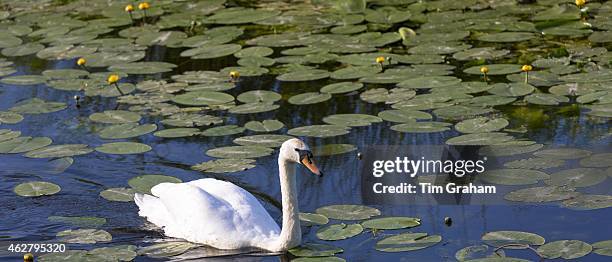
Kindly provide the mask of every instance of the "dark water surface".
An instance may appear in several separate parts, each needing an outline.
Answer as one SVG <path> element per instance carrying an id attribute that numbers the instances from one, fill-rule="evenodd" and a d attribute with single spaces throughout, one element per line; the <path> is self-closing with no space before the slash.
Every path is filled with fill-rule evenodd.
<path id="1" fill-rule="evenodd" d="M 75 163 L 62 174 L 48 174 L 47 160 L 31 159 L 16 155 L 0 154 L 0 241 L 6 243 L 14 241 L 53 241 L 57 232 L 72 227 L 48 221 L 48 216 L 94 216 L 107 218 L 109 222 L 101 228 L 113 234 L 113 242 L 94 246 L 125 244 L 141 245 L 164 238 L 162 234 L 144 223 L 134 203 L 110 202 L 100 197 L 99 192 L 112 187 L 125 187 L 130 178 L 144 174 L 164 174 L 174 176 L 186 181 L 208 177 L 213 177 L 233 182 L 260 196 L 267 210 L 280 222 L 281 213 L 277 206 L 280 199 L 280 193 L 275 155 L 257 159 L 257 167 L 243 172 L 224 175 L 212 175 L 190 170 L 189 166 L 211 159 L 203 152 L 212 148 L 231 145 L 234 138 L 241 136 L 164 139 L 148 134 L 127 141 L 141 142 L 153 147 L 152 151 L 138 155 L 110 155 L 97 152 L 75 157 Z M 543 205 L 524 205 L 496 204 L 455 206 L 445 205 L 407 205 L 377 206 L 384 216 L 410 216 L 422 218 L 422 225 L 410 230 L 442 235 L 443 241 L 436 246 L 418 251 L 395 253 L 385 253 L 374 250 L 373 245 L 383 237 L 396 232 L 388 231 L 375 235 L 367 231 L 353 238 L 330 243 L 345 249 L 339 256 L 349 261 L 454 261 L 454 253 L 463 247 L 482 243 L 480 237 L 488 231 L 515 230 L 537 233 L 550 241 L 566 239 L 576 239 L 591 243 L 612 238 L 612 208 L 577 212 L 555 204 Z M 87 117 L 91 114 L 116 107 L 116 98 L 87 98 L 80 109 L 75 108 L 72 98 L 76 92 L 61 91 L 44 86 L 20 86 L 0 85 L 0 110 L 7 110 L 19 101 L 35 97 L 46 100 L 69 102 L 69 109 L 53 113 L 27 116 L 20 124 L 0 126 L 21 131 L 23 136 L 46 136 L 54 139 L 54 144 L 81 143 L 95 147 L 105 142 L 95 134 L 103 125 L 90 122 Z M 384 105 L 373 105 L 361 101 L 357 94 L 337 95 L 327 102 L 304 106 L 291 105 L 286 100 L 292 95 L 316 90 L 331 81 L 309 82 L 305 84 L 283 83 L 274 80 L 273 76 L 243 79 L 237 88 L 227 91 L 233 95 L 256 89 L 274 90 L 284 96 L 279 109 L 271 112 L 238 116 L 224 113 L 225 123 L 243 125 L 249 120 L 278 119 L 290 128 L 312 124 L 321 124 L 324 116 L 337 113 L 363 113 L 374 114 L 383 109 Z M 316 159 L 327 176 L 318 179 L 300 168 L 298 179 L 300 211 L 313 213 L 316 208 L 330 204 L 360 204 L 360 162 L 354 152 L 346 154 Z M 528 133 L 515 135 L 542 143 L 549 147 L 578 147 L 597 152 L 609 152 L 611 147 L 610 123 L 594 123 L 585 115 L 561 115 L 550 109 L 542 108 L 548 117 L 536 126 L 530 126 Z M 304 139 L 312 146 L 334 143 L 349 143 L 361 148 L 372 145 L 412 145 L 443 144 L 446 139 L 457 135 L 454 131 L 426 134 L 403 134 L 390 130 L 391 123 L 385 122 L 366 127 L 353 128 L 349 135 L 323 139 Z M 38 198 L 19 197 L 11 191 L 17 184 L 34 180 L 52 181 L 63 188 L 59 194 Z M 31 56 L 17 60 L 18 74 L 38 74 L 46 69 L 72 68 L 75 61 L 46 62 Z M 217 70 L 235 63 L 232 58 L 183 63 L 174 73 L 192 70 Z M 181 64 L 176 55 L 179 51 L 156 47 L 149 50 L 148 59 L 168 61 Z M 289 260 L 289 256 L 247 256 L 243 255 L 209 259 L 218 260 L 270 261 Z M 537 261 L 537 256 L 528 250 L 512 250 L 505 254 Z M 324 242 L 316 239 L 315 229 L 304 227 L 304 241 Z M 611 194 L 611 179 L 593 189 L 602 194 Z M 590 254 L 579 261 L 609 261 L 609 257 Z M 443 224 L 444 217 L 451 217 L 454 223 L 449 228 Z M 159 124 L 159 118 L 145 118 L 141 122 Z M 506 118 L 512 119 L 512 109 L 502 110 Z M 521 187 L 500 186 L 505 193 Z M 4 253 L 0 260 L 8 260 L 9 256 Z M 137 261 L 146 261 L 150 258 L 137 257 Z M 137 82 L 140 78 L 129 78 L 129 82 Z M 569 161 L 571 166 L 578 166 L 577 161 Z M 85 244 L 77 248 L 92 248 Z M 169 75 L 156 75 L 157 79 Z M 248 130 L 242 135 L 253 134 Z"/>

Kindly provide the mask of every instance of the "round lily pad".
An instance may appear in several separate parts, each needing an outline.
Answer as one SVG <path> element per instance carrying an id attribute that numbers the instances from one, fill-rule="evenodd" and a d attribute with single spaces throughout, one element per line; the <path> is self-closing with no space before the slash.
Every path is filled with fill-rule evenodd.
<path id="1" fill-rule="evenodd" d="M 374 75 L 382 71 L 381 66 L 371 65 L 367 65 L 363 66 L 350 66 L 333 71 L 330 76 L 333 79 L 341 80 L 356 79 L 360 78 Z"/>
<path id="2" fill-rule="evenodd" d="M 240 127 L 235 125 L 227 125 L 223 126 L 220 126 L 211 128 L 204 130 L 201 134 L 204 136 L 227 136 L 242 133 L 245 129 L 244 127 Z"/>
<path id="3" fill-rule="evenodd" d="M 604 256 L 612 256 L 612 240 L 607 240 L 603 241 L 600 241 L 592 244 L 593 249 L 593 253 Z"/>
<path id="4" fill-rule="evenodd" d="M 31 158 L 56 158 L 73 156 L 87 154 L 94 150 L 90 148 L 84 144 L 67 144 L 65 145 L 52 145 L 31 151 L 28 152 L 23 156 Z"/>
<path id="5" fill-rule="evenodd" d="M 364 86 L 363 85 L 362 83 L 354 82 L 340 82 L 338 83 L 330 84 L 322 87 L 320 90 L 321 93 L 338 94 L 347 93 L 355 91 L 360 89 Z"/>
<path id="6" fill-rule="evenodd" d="M 534 93 L 525 97 L 525 101 L 532 104 L 541 105 L 557 105 L 561 103 L 565 103 L 569 102 L 569 98 L 562 96 L 552 94 L 540 93 Z"/>
<path id="7" fill-rule="evenodd" d="M 594 154 L 580 160 L 580 165 L 586 167 L 608 167 L 612 166 L 612 153 L 601 153 L 597 154 Z"/>
<path id="8" fill-rule="evenodd" d="M 99 113 L 95 113 L 89 116 L 89 120 L 96 122 L 110 124 L 120 124 L 125 123 L 136 122 L 140 121 L 141 117 L 139 114 L 132 112 L 128 111 L 116 110 L 108 110 Z"/>
<path id="9" fill-rule="evenodd" d="M 20 184 L 15 187 L 14 191 L 17 195 L 27 197 L 35 197 L 47 195 L 52 195 L 57 193 L 62 189 L 57 185 L 52 183 L 41 181 L 36 181 L 34 182 L 29 182 Z"/>
<path id="10" fill-rule="evenodd" d="M 65 230 L 57 233 L 58 241 L 63 242 L 77 244 L 94 244 L 98 242 L 108 242 L 112 240 L 111 234 L 104 230 L 94 229 L 78 229 L 74 230 L 70 229 L 69 230 Z"/>
<path id="11" fill-rule="evenodd" d="M 463 248 L 459 250 L 455 253 L 455 258 L 459 261 L 474 261 L 473 258 L 477 261 L 479 257 L 481 258 L 485 258 L 493 252 L 489 246 L 485 245 L 473 245 L 475 246 L 470 246 Z M 491 258 L 495 258 L 494 256 Z M 492 262 L 494 261 L 489 261 Z"/>
<path id="12" fill-rule="evenodd" d="M 10 110 L 10 111 L 23 114 L 37 114 L 50 113 L 59 111 L 63 110 L 68 106 L 64 103 L 60 102 L 50 102 L 42 100 L 43 99 L 35 98 L 20 102 L 14 105 Z"/>
<path id="13" fill-rule="evenodd" d="M 300 70 L 287 73 L 277 76 L 277 79 L 281 81 L 291 82 L 308 81 L 312 81 L 327 78 L 331 75 L 328 71 L 320 69 L 311 69 L 309 70 Z"/>
<path id="14" fill-rule="evenodd" d="M 337 114 L 331 115 L 323 118 L 323 122 L 332 125 L 346 126 L 351 127 L 364 126 L 368 126 L 373 123 L 377 123 L 382 122 L 382 119 L 376 116 L 369 115 L 365 114 Z"/>
<path id="15" fill-rule="evenodd" d="M 360 223 L 364 228 L 389 230 L 396 229 L 410 228 L 418 226 L 421 224 L 419 218 L 409 217 L 386 217 L 382 218 L 378 218 L 367 220 Z"/>
<path id="16" fill-rule="evenodd" d="M 280 106 L 276 104 L 271 103 L 267 103 L 257 102 L 255 103 L 247 103 L 237 106 L 233 107 L 229 109 L 229 112 L 235 114 L 248 114 L 261 113 L 275 110 L 279 108 Z"/>
<path id="17" fill-rule="evenodd" d="M 418 250 L 430 247 L 439 243 L 442 239 L 442 237 L 438 235 L 429 235 L 426 233 L 414 233 L 408 232 L 384 238 L 376 243 L 375 249 L 384 252 L 401 252 Z"/>
<path id="18" fill-rule="evenodd" d="M 378 113 L 378 117 L 379 117 L 386 121 L 400 123 L 404 123 L 413 122 L 416 120 L 429 120 L 433 117 L 428 113 L 422 111 L 412 110 L 385 110 Z"/>
<path id="19" fill-rule="evenodd" d="M 324 244 L 312 243 L 305 243 L 300 246 L 293 248 L 289 249 L 288 252 L 293 255 L 299 257 L 325 257 L 332 256 L 336 254 L 344 251 L 344 249 L 333 246 Z"/>
<path id="20" fill-rule="evenodd" d="M 22 153 L 42 148 L 51 144 L 52 140 L 46 137 L 17 137 L 12 139 L 0 142 L 0 153 Z"/>
<path id="21" fill-rule="evenodd" d="M 477 117 L 479 118 L 470 119 L 462 121 L 456 124 L 455 127 L 456 130 L 462 133 L 484 133 L 498 131 L 506 127 L 510 123 L 505 119 L 501 118 L 497 118 L 493 119 L 485 117 Z"/>
<path id="22" fill-rule="evenodd" d="M 325 216 L 332 219 L 345 220 L 358 220 L 367 219 L 371 217 L 380 215 L 381 214 L 378 209 L 366 206 L 358 205 L 332 205 L 323 207 L 317 209 L 316 212 Z"/>
<path id="23" fill-rule="evenodd" d="M 612 196 L 608 195 L 596 195 L 585 194 L 574 197 L 574 198 L 568 199 L 562 202 L 563 206 L 571 209 L 580 210 L 592 210 L 612 207 Z"/>
<path id="24" fill-rule="evenodd" d="M 81 217 L 77 216 L 51 216 L 46 219 L 51 222 L 58 223 L 62 223 L 69 224 L 73 226 L 84 227 L 98 227 L 106 224 L 107 220 L 101 217 L 93 217 L 85 216 Z"/>
<path id="25" fill-rule="evenodd" d="M 312 213 L 304 213 L 300 212 L 299 215 L 300 221 L 302 226 L 322 225 L 326 225 L 329 221 L 329 219 L 325 216 L 320 214 Z"/>
<path id="26" fill-rule="evenodd" d="M 140 193 L 151 194 L 151 188 L 161 183 L 180 183 L 183 181 L 180 179 L 172 176 L 160 175 L 142 175 L 131 178 L 128 183 L 135 191 Z"/>
<path id="27" fill-rule="evenodd" d="M 578 240 L 560 240 L 544 244 L 537 249 L 538 253 L 545 258 L 552 259 L 560 258 L 567 259 L 574 259 L 582 257 L 588 254 L 592 251 L 592 246 L 582 241 Z"/>
<path id="28" fill-rule="evenodd" d="M 537 157 L 537 158 L 520 159 L 504 163 L 504 166 L 508 168 L 517 168 L 522 169 L 520 168 L 531 169 L 545 169 L 557 167 L 565 165 L 565 161 L 563 160 Z"/>
<path id="29" fill-rule="evenodd" d="M 219 158 L 241 159 L 246 158 L 256 158 L 266 156 L 272 154 L 274 150 L 266 147 L 260 146 L 228 146 L 224 147 L 220 147 L 208 150 L 206 153 L 209 156 Z"/>
<path id="30" fill-rule="evenodd" d="M 257 132 L 269 132 L 276 131 L 284 127 L 283 123 L 277 120 L 264 120 L 262 121 L 250 121 L 246 123 L 244 127 L 249 130 Z"/>
<path id="31" fill-rule="evenodd" d="M 99 136 L 104 139 L 121 139 L 135 137 L 147 134 L 156 130 L 158 125 L 152 124 L 146 124 L 140 125 L 136 123 L 126 123 L 124 124 L 120 124 L 108 126 L 104 128 L 99 131 Z"/>
<path id="32" fill-rule="evenodd" d="M 522 83 L 495 83 L 491 89 L 487 90 L 487 92 L 496 95 L 501 96 L 514 97 L 518 97 L 528 95 L 532 93 L 536 88 L 528 84 Z"/>
<path id="33" fill-rule="evenodd" d="M 520 202 L 529 202 L 533 203 L 548 202 L 563 200 L 568 199 L 580 195 L 580 193 L 576 192 L 573 188 L 554 186 L 547 186 L 545 187 L 535 187 L 516 190 L 509 193 L 504 196 L 505 200 Z"/>
<path id="34" fill-rule="evenodd" d="M 100 192 L 100 196 L 107 200 L 111 201 L 124 202 L 129 202 L 134 201 L 134 195 L 137 191 L 132 188 L 110 188 Z"/>
<path id="35" fill-rule="evenodd" d="M 342 135 L 350 133 L 350 127 L 334 125 L 313 125 L 311 126 L 307 126 L 299 127 L 288 130 L 287 134 L 294 136 L 298 136 L 317 137 L 321 138 L 324 137 L 330 137 Z"/>
<path id="36" fill-rule="evenodd" d="M 540 157 L 558 159 L 577 159 L 587 157 L 592 154 L 590 151 L 576 148 L 556 148 L 552 149 L 548 149 L 539 151 L 533 154 Z"/>
<path id="37" fill-rule="evenodd" d="M 535 36 L 533 33 L 521 32 L 503 32 L 499 33 L 492 33 L 479 36 L 477 39 L 481 41 L 488 42 L 510 43 L 511 42 L 520 42 L 529 40 L 535 38 Z"/>
<path id="38" fill-rule="evenodd" d="M 517 231 L 495 231 L 493 232 L 489 232 L 483 235 L 482 238 L 483 242 L 492 246 L 498 247 L 510 244 L 540 245 L 545 244 L 545 239 L 537 234 L 527 232 Z M 522 249 L 522 247 L 517 247 L 511 246 L 506 248 L 515 249 Z"/>
<path id="39" fill-rule="evenodd" d="M 191 59 L 209 59 L 222 57 L 231 55 L 241 50 L 242 46 L 235 44 L 223 44 L 219 45 L 206 45 L 186 50 L 181 52 L 180 56 L 185 57 L 191 57 Z"/>
<path id="40" fill-rule="evenodd" d="M 148 257 L 157 258 L 166 258 L 179 255 L 184 253 L 188 251 L 188 250 L 197 246 L 196 244 L 188 242 L 184 242 L 166 242 L 158 243 L 138 249 L 138 255 L 143 255 Z"/>
<path id="41" fill-rule="evenodd" d="M 351 144 L 327 144 L 320 146 L 316 146 L 311 149 L 314 156 L 326 156 L 342 154 L 354 151 L 358 148 L 357 147 Z"/>
<path id="42" fill-rule="evenodd" d="M 220 173 L 228 173 L 244 171 L 255 167 L 255 160 L 249 159 L 219 159 L 215 160 L 212 160 L 200 163 L 191 167 L 193 169 L 201 172 Z"/>
<path id="43" fill-rule="evenodd" d="M 545 145 L 541 144 L 532 144 L 534 143 L 524 145 L 522 144 L 506 144 L 512 142 L 518 142 L 510 140 L 499 143 L 496 143 L 490 146 L 487 146 L 481 149 L 480 154 L 490 156 L 510 156 L 528 153 L 536 151 L 540 149 Z"/>
<path id="44" fill-rule="evenodd" d="M 463 135 L 451 138 L 446 141 L 447 144 L 452 145 L 488 145 L 497 144 L 508 141 L 512 139 L 512 137 L 504 133 L 496 132 L 489 133 L 478 133 Z"/>
<path id="45" fill-rule="evenodd" d="M 509 185 L 524 185 L 535 184 L 544 179 L 548 179 L 550 176 L 543 172 L 535 170 L 523 169 L 495 169 L 491 170 L 487 170 L 483 173 L 478 175 L 480 179 L 486 182 L 494 184 Z"/>
<path id="46" fill-rule="evenodd" d="M 183 105 L 195 106 L 216 105 L 224 104 L 230 102 L 234 101 L 234 97 L 228 94 L 220 92 L 212 91 L 194 91 L 175 96 L 172 100 L 174 102 Z"/>
<path id="47" fill-rule="evenodd" d="M 161 130 L 154 133 L 152 134 L 155 136 L 165 138 L 170 138 L 187 137 L 194 136 L 200 134 L 200 130 L 196 128 L 170 128 L 168 129 Z"/>
<path id="48" fill-rule="evenodd" d="M 95 150 L 102 153 L 111 154 L 121 154 L 119 155 L 128 154 L 139 154 L 147 152 L 153 149 L 145 144 L 133 142 L 114 142 L 112 143 L 107 143 L 102 145 L 95 148 Z"/>
<path id="49" fill-rule="evenodd" d="M 423 133 L 442 132 L 450 130 L 451 123 L 441 122 L 436 122 L 432 121 L 428 122 L 419 122 L 413 121 L 395 125 L 392 126 L 391 129 L 392 130 L 405 133 Z"/>
<path id="50" fill-rule="evenodd" d="M 169 72 L 173 70 L 176 66 L 176 65 L 170 63 L 164 62 L 130 62 L 132 63 L 120 64 L 116 64 L 109 67 L 110 71 L 118 72 L 122 72 L 128 74 L 156 74 L 160 73 Z"/>
<path id="51" fill-rule="evenodd" d="M 332 98 L 331 94 L 327 93 L 309 92 L 305 93 L 304 93 L 290 97 L 288 101 L 290 103 L 296 105 L 302 105 L 313 104 L 323 102 L 328 100 Z"/>
<path id="52" fill-rule="evenodd" d="M 272 148 L 279 147 L 286 141 L 293 138 L 293 137 L 285 135 L 271 134 L 265 134 L 261 135 L 256 135 L 241 137 L 234 139 L 233 142 L 240 145 L 249 146 L 259 146 L 268 147 Z"/>
<path id="53" fill-rule="evenodd" d="M 244 103 L 252 103 L 261 102 L 270 103 L 275 102 L 281 99 L 281 95 L 277 93 L 272 91 L 262 90 L 255 90 L 251 91 L 248 91 L 237 96 L 237 100 Z"/>
<path id="54" fill-rule="evenodd" d="M 121 245 L 117 246 L 96 248 L 89 251 L 87 253 L 88 258 L 93 256 L 94 257 L 102 257 L 102 260 L 125 261 L 132 261 L 137 255 L 136 250 L 136 246 L 130 245 Z"/>
<path id="55" fill-rule="evenodd" d="M 363 227 L 359 224 L 348 224 L 340 223 L 319 228 L 316 233 L 317 237 L 322 240 L 326 240 L 330 241 L 339 240 L 350 238 L 355 236 L 359 234 L 363 231 Z"/>
<path id="56" fill-rule="evenodd" d="M 513 64 L 492 64 L 488 65 L 484 65 L 484 67 L 487 67 L 489 71 L 488 71 L 487 75 L 504 75 L 516 73 L 521 72 L 521 65 Z M 477 75 L 481 75 L 484 74 L 480 71 L 483 66 L 473 66 L 463 71 L 464 73 Z"/>

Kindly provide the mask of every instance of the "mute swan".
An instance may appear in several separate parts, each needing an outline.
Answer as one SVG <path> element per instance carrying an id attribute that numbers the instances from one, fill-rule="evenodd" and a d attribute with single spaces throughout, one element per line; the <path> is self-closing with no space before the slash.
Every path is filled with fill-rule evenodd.
<path id="1" fill-rule="evenodd" d="M 143 194 L 135 194 L 135 202 L 139 208 L 139 215 L 156 225 L 163 228 L 165 235 L 207 245 L 220 249 L 238 249 L 248 247 L 255 247 L 274 252 L 281 252 L 301 244 L 301 231 L 300 226 L 295 171 L 295 163 L 303 165 L 316 175 L 322 176 L 322 172 L 316 166 L 309 148 L 303 141 L 294 138 L 286 141 L 281 146 L 278 158 L 279 174 L 282 199 L 282 230 L 255 197 L 245 190 L 229 182 L 209 178 L 201 179 L 185 183 L 162 183 L 155 186 L 151 189 L 153 195 Z"/>

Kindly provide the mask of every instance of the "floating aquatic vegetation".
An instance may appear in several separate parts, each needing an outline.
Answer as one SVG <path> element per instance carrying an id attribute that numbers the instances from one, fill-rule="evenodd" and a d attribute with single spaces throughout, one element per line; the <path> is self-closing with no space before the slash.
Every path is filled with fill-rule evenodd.
<path id="1" fill-rule="evenodd" d="M 146 256 L 154 258 L 163 258 L 175 256 L 182 254 L 193 248 L 198 245 L 188 242 L 163 242 L 143 247 L 142 247 L 137 250 L 137 254 Z"/>
<path id="2" fill-rule="evenodd" d="M 320 214 L 312 213 L 303 213 L 302 211 L 299 215 L 301 225 L 305 226 L 322 225 L 326 225 L 329 221 L 329 219 L 325 216 Z"/>
<path id="3" fill-rule="evenodd" d="M 114 142 L 112 143 L 107 143 L 102 145 L 95 148 L 94 149 L 99 152 L 109 154 L 116 154 L 120 155 L 129 154 L 139 154 L 147 152 L 153 148 L 145 144 L 134 142 Z"/>
<path id="4" fill-rule="evenodd" d="M 414 233 L 408 232 L 384 238 L 376 243 L 375 249 L 384 252 L 399 252 L 412 251 L 427 248 L 437 244 L 442 241 L 442 237 L 438 235 L 429 235 L 426 233 Z"/>
<path id="5" fill-rule="evenodd" d="M 410 228 L 418 226 L 421 224 L 419 218 L 409 217 L 384 217 L 382 218 L 377 218 L 371 219 L 361 222 L 361 224 L 364 228 L 389 230 L 396 229 Z"/>
<path id="6" fill-rule="evenodd" d="M 380 215 L 381 213 L 378 209 L 366 206 L 358 205 L 331 205 L 329 206 L 321 207 L 316 210 L 316 212 L 325 216 L 332 219 L 345 220 L 360 220 L 367 219 L 371 217 Z"/>
<path id="7" fill-rule="evenodd" d="M 200 163 L 191 167 L 193 169 L 201 172 L 220 173 L 231 173 L 235 172 L 244 171 L 255 167 L 255 160 L 249 159 L 218 159 L 216 160 L 212 160 Z"/>
<path id="8" fill-rule="evenodd" d="M 347 224 L 341 223 L 339 224 L 334 224 L 319 228 L 316 233 L 317 237 L 322 240 L 332 241 L 337 240 L 341 240 L 353 237 L 359 234 L 363 231 L 363 227 L 359 224 Z"/>
<path id="9" fill-rule="evenodd" d="M 104 230 L 96 229 L 74 229 L 76 230 L 68 229 L 70 230 L 65 230 L 57 233 L 58 241 L 63 242 L 77 244 L 93 244 L 99 242 L 108 242 L 112 240 L 111 234 Z"/>
<path id="10" fill-rule="evenodd" d="M 542 245 L 546 242 L 544 238 L 536 234 L 528 232 L 516 231 L 495 231 L 486 233 L 482 236 L 482 240 L 487 244 L 497 247 L 507 246 L 504 248 L 515 249 L 523 249 L 527 247 L 523 245 L 535 245 L 537 246 Z M 516 246 L 510 246 L 513 244 L 519 244 Z"/>
<path id="11" fill-rule="evenodd" d="M 589 244 L 579 240 L 560 240 L 558 241 L 550 242 L 545 244 L 541 246 L 537 249 L 538 253 L 545 258 L 552 259 L 558 258 L 569 259 L 574 259 L 582 257 L 588 254 L 592 251 L 592 246 Z"/>
<path id="12" fill-rule="evenodd" d="M 338 253 L 342 253 L 344 250 L 341 248 L 325 244 L 311 243 L 305 243 L 300 246 L 288 250 L 288 252 L 295 256 L 300 257 L 324 257 L 333 256 Z"/>
<path id="13" fill-rule="evenodd" d="M 13 190 L 17 195 L 27 197 L 35 197 L 47 195 L 52 195 L 60 192 L 61 188 L 57 185 L 49 182 L 39 181 L 29 182 L 20 184 L 16 186 Z"/>
<path id="14" fill-rule="evenodd" d="M 273 134 L 265 134 L 261 135 L 255 135 L 240 137 L 233 140 L 235 144 L 246 146 L 258 146 L 274 148 L 279 147 L 283 144 L 282 143 L 294 137 L 291 136 L 274 134 Z"/>
<path id="15" fill-rule="evenodd" d="M 140 176 L 134 177 L 129 180 L 128 183 L 133 189 L 140 193 L 152 194 L 151 193 L 150 189 L 156 185 L 162 183 L 180 183 L 183 181 L 178 178 L 170 176 L 162 175 L 142 175 Z"/>
<path id="16" fill-rule="evenodd" d="M 69 224 L 73 226 L 84 227 L 98 227 L 106 224 L 107 220 L 101 217 L 77 216 L 51 216 L 47 218 L 50 222 Z"/>
<path id="17" fill-rule="evenodd" d="M 100 196 L 107 200 L 112 201 L 125 202 L 129 202 L 134 201 L 134 195 L 136 192 L 136 190 L 132 188 L 110 188 L 100 192 Z"/>

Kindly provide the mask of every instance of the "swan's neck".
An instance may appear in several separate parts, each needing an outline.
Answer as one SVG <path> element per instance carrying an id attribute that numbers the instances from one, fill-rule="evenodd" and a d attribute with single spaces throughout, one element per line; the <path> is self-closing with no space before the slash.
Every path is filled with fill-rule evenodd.
<path id="1" fill-rule="evenodd" d="M 282 201 L 282 208 L 283 214 L 281 234 L 280 235 L 278 245 L 278 249 L 283 251 L 299 245 L 301 244 L 301 231 L 299 219 L 299 212 L 297 194 L 297 189 L 295 173 L 295 164 L 283 159 L 279 159 L 279 172 Z"/>

